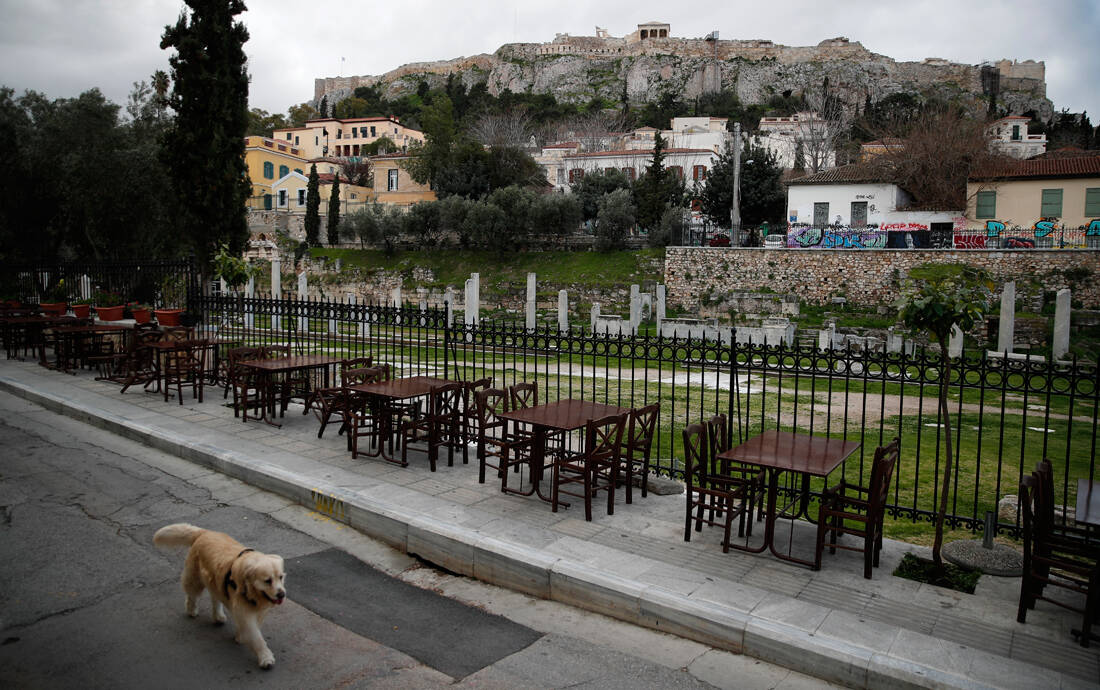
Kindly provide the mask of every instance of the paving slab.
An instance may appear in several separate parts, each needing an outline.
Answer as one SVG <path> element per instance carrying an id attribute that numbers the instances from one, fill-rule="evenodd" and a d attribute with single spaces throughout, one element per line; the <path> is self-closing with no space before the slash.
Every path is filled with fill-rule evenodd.
<path id="1" fill-rule="evenodd" d="M 424 453 L 412 450 L 407 469 L 366 456 L 353 460 L 335 428 L 318 440 L 316 420 L 293 405 L 277 428 L 252 420 L 244 424 L 213 394 L 201 404 L 185 396 L 184 405 L 135 389 L 121 396 L 117 385 L 49 371 L 31 363 L 0 361 L 0 389 L 17 397 L 0 397 L 2 407 L 37 405 L 182 457 L 172 473 L 221 486 L 225 475 L 283 496 L 391 545 L 457 573 L 601 613 L 853 687 L 1096 687 L 1100 682 L 1100 651 L 1075 646 L 1067 631 L 1076 624 L 1074 615 L 1041 603 L 1023 626 L 1015 621 L 1018 582 L 984 577 L 975 595 L 960 594 L 895 578 L 889 572 L 905 552 L 927 553 L 927 548 L 887 540 L 873 580 L 863 580 L 859 553 L 826 554 L 823 571 L 817 572 L 761 554 L 721 551 L 720 530 L 706 529 L 683 542 L 683 495 L 651 495 L 627 505 L 620 491 L 613 516 L 606 515 L 601 501 L 590 524 L 576 506 L 553 513 L 546 501 L 501 493 L 497 482 L 477 483 L 477 462 L 429 471 Z M 812 529 L 795 524 L 791 539 L 797 554 L 812 548 Z M 764 526 L 759 523 L 748 543 L 758 543 Z"/>

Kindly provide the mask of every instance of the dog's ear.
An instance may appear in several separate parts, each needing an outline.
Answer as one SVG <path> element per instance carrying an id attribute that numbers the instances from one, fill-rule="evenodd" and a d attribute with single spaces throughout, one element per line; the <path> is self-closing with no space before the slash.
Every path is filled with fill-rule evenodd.
<path id="1" fill-rule="evenodd" d="M 238 559 L 234 566 L 234 572 L 233 576 L 234 580 L 238 585 L 242 595 L 245 599 L 252 602 L 256 601 L 256 595 L 253 585 L 253 580 L 255 576 L 256 566 L 255 559 L 247 557 L 251 554 L 248 554 Z"/>

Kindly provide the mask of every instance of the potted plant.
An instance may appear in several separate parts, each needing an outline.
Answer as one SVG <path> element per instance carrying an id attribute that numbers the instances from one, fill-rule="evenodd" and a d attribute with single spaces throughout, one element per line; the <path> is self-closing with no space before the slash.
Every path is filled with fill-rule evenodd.
<path id="1" fill-rule="evenodd" d="M 42 312 L 47 315 L 59 316 L 64 315 L 67 310 L 68 289 L 63 278 L 62 278 L 43 295 L 43 300 L 39 305 Z"/>
<path id="2" fill-rule="evenodd" d="M 136 323 L 149 323 L 152 315 L 152 310 L 151 306 L 137 302 L 132 302 L 127 304 L 127 310 Z"/>
<path id="3" fill-rule="evenodd" d="M 163 327 L 176 327 L 181 325 L 180 320 L 184 310 L 182 309 L 157 309 L 153 312 L 159 325 Z"/>
<path id="4" fill-rule="evenodd" d="M 105 290 L 96 290 L 93 296 L 97 318 L 102 321 L 117 321 L 123 318 L 125 308 L 123 299 L 119 294 Z"/>
<path id="5" fill-rule="evenodd" d="M 70 302 L 70 308 L 76 318 L 89 318 L 90 314 L 90 310 L 93 302 L 93 298 L 81 298 Z"/>

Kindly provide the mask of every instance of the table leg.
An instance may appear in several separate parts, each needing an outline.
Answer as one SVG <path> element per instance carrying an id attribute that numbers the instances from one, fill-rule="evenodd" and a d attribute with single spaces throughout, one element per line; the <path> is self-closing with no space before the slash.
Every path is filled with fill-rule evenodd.
<path id="1" fill-rule="evenodd" d="M 777 509 L 778 477 L 780 470 L 772 469 L 770 473 L 769 494 L 768 498 L 769 510 L 765 537 L 772 554 L 779 559 L 811 567 L 815 566 L 813 561 L 800 558 L 778 551 L 775 544 L 775 520 L 779 517 L 776 513 Z M 802 473 L 802 494 L 799 498 L 800 512 L 804 512 L 808 503 L 809 498 L 808 493 L 809 475 Z M 790 529 L 794 530 L 794 522 L 799 515 L 785 515 L 784 517 L 793 521 Z"/>

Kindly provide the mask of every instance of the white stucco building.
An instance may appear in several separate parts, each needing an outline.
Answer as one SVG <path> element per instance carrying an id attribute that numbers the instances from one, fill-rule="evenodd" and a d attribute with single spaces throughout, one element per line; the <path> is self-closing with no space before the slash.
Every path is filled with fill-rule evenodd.
<path id="1" fill-rule="evenodd" d="M 1026 159 L 1046 152 L 1047 140 L 1045 134 L 1028 134 L 1028 125 L 1030 118 L 1023 116 L 1008 116 L 995 121 L 989 124 L 986 130 L 991 149 L 1000 152 L 1017 159 Z"/>
<path id="2" fill-rule="evenodd" d="M 780 167 L 793 170 L 801 157 L 802 167 L 811 173 L 816 173 L 836 166 L 835 143 L 836 134 L 833 130 L 832 124 L 815 112 L 801 112 L 788 117 L 765 117 L 760 120 L 758 131 L 753 138 L 753 144 L 766 149 L 774 154 Z"/>
<path id="3" fill-rule="evenodd" d="M 854 164 L 827 170 L 818 174 L 791 180 L 788 189 L 788 246 L 809 248 L 856 247 L 892 247 L 949 246 L 956 223 L 965 223 L 963 210 L 921 211 L 905 210 L 913 200 L 910 194 L 895 184 L 883 179 L 872 166 Z"/>

